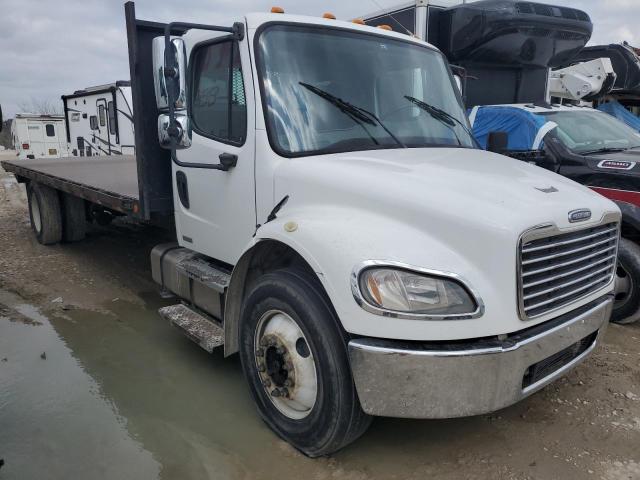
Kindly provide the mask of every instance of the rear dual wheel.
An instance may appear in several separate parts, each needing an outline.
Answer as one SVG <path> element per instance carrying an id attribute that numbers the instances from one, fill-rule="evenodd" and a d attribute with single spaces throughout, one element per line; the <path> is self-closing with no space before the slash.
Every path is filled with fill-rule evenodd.
<path id="1" fill-rule="evenodd" d="M 51 245 L 60 242 L 62 238 L 62 214 L 60 202 L 57 191 L 49 187 L 36 183 L 29 185 L 27 189 L 29 209 L 31 225 L 38 242 L 44 245 Z"/>
<path id="2" fill-rule="evenodd" d="M 62 203 L 63 237 L 64 242 L 75 242 L 83 240 L 86 235 L 87 225 L 85 205 L 85 200 L 62 192 L 61 197 Z"/>
<path id="3" fill-rule="evenodd" d="M 244 306 L 240 329 L 240 355 L 244 373 L 259 412 L 266 423 L 282 438 L 307 455 L 313 457 L 331 454 L 355 440 L 370 426 L 371 418 L 362 411 L 352 378 L 348 361 L 347 338 L 317 281 L 306 273 L 296 270 L 280 270 L 262 276 L 249 294 Z"/>
<path id="4" fill-rule="evenodd" d="M 44 245 L 52 245 L 62 241 L 71 242 L 82 240 L 86 233 L 86 218 L 84 200 L 64 193 L 60 194 L 56 189 L 37 183 L 28 184 L 27 191 L 28 201 L 31 225 L 38 242 Z"/>

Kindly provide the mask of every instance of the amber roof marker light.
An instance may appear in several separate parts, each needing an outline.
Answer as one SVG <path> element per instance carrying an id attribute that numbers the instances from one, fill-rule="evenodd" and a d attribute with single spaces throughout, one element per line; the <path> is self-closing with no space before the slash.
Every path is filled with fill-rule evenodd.
<path id="1" fill-rule="evenodd" d="M 334 14 L 330 13 L 324 13 L 323 16 L 324 19 L 336 20 L 336 16 Z"/>
<path id="2" fill-rule="evenodd" d="M 285 12 L 285 10 L 281 7 L 279 7 L 275 6 L 271 8 L 271 13 L 278 14 L 284 14 Z"/>
<path id="3" fill-rule="evenodd" d="M 388 31 L 393 31 L 393 28 L 391 26 L 387 25 L 378 25 L 377 28 Z"/>
<path id="4" fill-rule="evenodd" d="M 360 25 L 366 25 L 365 21 L 362 19 L 359 18 L 357 19 L 352 20 L 352 23 Z"/>

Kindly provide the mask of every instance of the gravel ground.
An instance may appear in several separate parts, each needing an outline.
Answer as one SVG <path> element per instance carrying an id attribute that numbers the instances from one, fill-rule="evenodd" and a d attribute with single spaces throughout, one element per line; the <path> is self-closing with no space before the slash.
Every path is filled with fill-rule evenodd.
<path id="1" fill-rule="evenodd" d="M 167 233 L 154 228 L 123 224 L 91 230 L 86 242 L 44 248 L 35 241 L 30 230 L 24 192 L 12 176 L 0 171 L 0 388 L 0 458 L 7 462 L 0 470 L 0 479 L 62 478 L 201 478 L 418 479 L 640 479 L 640 325 L 610 326 L 605 341 L 589 359 L 563 379 L 517 405 L 491 415 L 447 421 L 378 420 L 359 442 L 330 458 L 308 460 L 271 434 L 257 417 L 244 385 L 237 360 L 224 360 L 221 355 L 208 356 L 160 321 L 154 312 L 162 303 L 150 278 L 148 255 L 152 245 L 166 240 Z M 44 376 L 43 365 L 52 370 Z"/>

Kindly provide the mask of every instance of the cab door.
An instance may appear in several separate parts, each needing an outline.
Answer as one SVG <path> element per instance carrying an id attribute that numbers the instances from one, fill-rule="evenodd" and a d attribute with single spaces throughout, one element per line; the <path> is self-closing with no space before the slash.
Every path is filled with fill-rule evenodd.
<path id="1" fill-rule="evenodd" d="M 98 120 L 97 140 L 100 148 L 98 150 L 107 151 L 110 156 L 113 153 L 119 153 L 117 152 L 112 152 L 112 148 L 117 146 L 113 145 L 110 136 L 110 128 L 107 117 L 107 100 L 104 98 L 99 98 L 96 102 L 96 108 Z"/>
<path id="2" fill-rule="evenodd" d="M 40 121 L 29 121 L 28 119 L 27 124 L 28 138 L 29 150 L 26 155 L 28 159 L 30 154 L 34 158 L 42 158 L 47 156 L 46 151 L 46 145 L 43 131 L 46 125 Z"/>
<path id="3" fill-rule="evenodd" d="M 177 151 L 173 169 L 175 215 L 178 238 L 181 245 L 230 264 L 235 264 L 255 232 L 256 222 L 254 173 L 255 163 L 254 109 L 249 107 L 253 103 L 254 95 L 247 41 L 238 41 L 233 36 L 196 32 L 184 35 L 189 55 L 187 86 L 188 110 L 192 128 L 192 145 L 189 149 Z M 220 168 L 223 163 L 231 167 L 225 170 Z"/>
<path id="4" fill-rule="evenodd" d="M 59 157 L 63 155 L 63 153 L 60 149 L 60 143 L 59 138 L 61 134 L 59 131 L 60 126 L 60 122 L 55 122 L 47 123 L 49 122 L 44 123 L 44 141 L 43 156 L 55 157 Z"/>

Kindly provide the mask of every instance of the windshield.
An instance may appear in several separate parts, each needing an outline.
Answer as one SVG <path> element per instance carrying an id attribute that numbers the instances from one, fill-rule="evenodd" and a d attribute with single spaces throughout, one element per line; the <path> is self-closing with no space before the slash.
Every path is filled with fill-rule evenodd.
<path id="1" fill-rule="evenodd" d="M 640 147 L 640 134 L 615 118 L 607 114 L 594 111 L 583 111 L 568 111 L 541 113 L 547 120 L 555 122 L 559 127 L 555 130 L 557 136 L 569 150 L 578 154 L 582 154 L 613 149 L 623 150 Z"/>
<path id="2" fill-rule="evenodd" d="M 361 34 L 323 27 L 275 25 L 267 28 L 258 40 L 258 62 L 266 110 L 267 125 L 271 142 L 275 150 L 286 156 L 293 156 L 373 149 L 440 146 L 474 148 L 474 144 L 461 101 L 442 54 L 430 48 L 377 35 Z"/>

